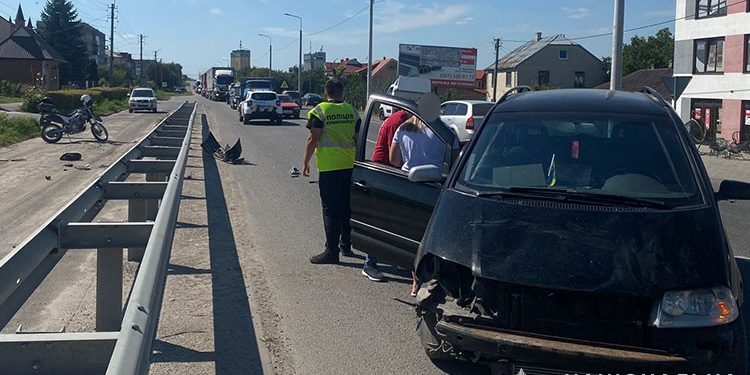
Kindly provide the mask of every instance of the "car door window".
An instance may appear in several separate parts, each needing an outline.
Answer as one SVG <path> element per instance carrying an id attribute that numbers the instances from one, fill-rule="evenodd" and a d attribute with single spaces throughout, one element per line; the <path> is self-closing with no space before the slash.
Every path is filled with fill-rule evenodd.
<path id="1" fill-rule="evenodd" d="M 468 111 L 468 107 L 467 105 L 462 103 L 458 103 L 457 105 L 456 103 L 455 115 L 458 116 L 464 116 L 466 115 Z"/>
<path id="2" fill-rule="evenodd" d="M 360 145 L 365 151 L 359 160 L 402 175 L 406 177 L 409 169 L 421 165 L 432 164 L 442 168 L 451 160 L 450 150 L 459 146 L 456 144 L 448 150 L 446 140 L 442 139 L 430 126 L 424 122 L 412 111 L 394 106 L 392 114 L 382 122 L 376 112 L 368 114 L 361 130 L 365 134 L 360 137 Z M 398 148 L 403 164 L 395 164 L 396 160 L 391 160 L 391 150 L 394 146 Z M 387 103 L 371 103 L 370 111 L 377 111 L 381 104 L 391 105 Z"/>
<path id="3" fill-rule="evenodd" d="M 456 107 L 456 103 L 446 103 L 448 104 L 443 104 L 441 107 L 441 115 L 445 116 L 449 116 L 454 115 Z"/>

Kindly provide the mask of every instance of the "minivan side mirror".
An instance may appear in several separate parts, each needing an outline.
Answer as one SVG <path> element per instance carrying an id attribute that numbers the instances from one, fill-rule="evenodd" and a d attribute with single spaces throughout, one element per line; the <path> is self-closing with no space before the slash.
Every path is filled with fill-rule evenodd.
<path id="1" fill-rule="evenodd" d="M 442 174 L 441 170 L 438 166 L 432 165 L 424 165 L 420 166 L 417 166 L 410 169 L 409 172 L 408 178 L 410 182 L 438 182 L 442 181 Z"/>
<path id="2" fill-rule="evenodd" d="M 726 200 L 750 200 L 750 183 L 743 182 L 731 180 L 725 180 L 720 183 L 719 191 L 715 194 L 715 198 L 717 201 Z"/>

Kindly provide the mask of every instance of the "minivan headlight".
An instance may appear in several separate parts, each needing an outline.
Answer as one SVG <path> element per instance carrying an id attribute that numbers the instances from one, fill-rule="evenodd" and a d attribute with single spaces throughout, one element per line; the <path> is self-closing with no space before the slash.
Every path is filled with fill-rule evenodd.
<path id="1" fill-rule="evenodd" d="M 660 328 L 688 328 L 717 326 L 733 322 L 739 317 L 739 311 L 736 301 L 730 289 L 724 286 L 707 289 L 702 289 L 671 291 L 665 292 L 662 300 L 656 303 L 652 312 L 651 325 Z"/>

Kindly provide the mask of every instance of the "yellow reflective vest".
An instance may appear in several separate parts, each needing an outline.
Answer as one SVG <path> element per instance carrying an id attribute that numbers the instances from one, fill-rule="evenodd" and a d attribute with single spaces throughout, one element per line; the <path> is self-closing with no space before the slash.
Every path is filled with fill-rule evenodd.
<path id="1" fill-rule="evenodd" d="M 355 145 L 354 137 L 356 130 L 356 124 L 359 119 L 359 114 L 356 109 L 346 102 L 323 102 L 308 112 L 308 120 L 316 117 L 324 124 L 321 137 L 316 147 L 316 165 L 320 172 L 348 169 L 352 169 L 355 158 Z"/>

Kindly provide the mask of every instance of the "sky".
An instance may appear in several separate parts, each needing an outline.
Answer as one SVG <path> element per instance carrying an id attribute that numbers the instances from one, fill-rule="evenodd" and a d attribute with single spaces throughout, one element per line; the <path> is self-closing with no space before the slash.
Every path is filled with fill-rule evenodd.
<path id="1" fill-rule="evenodd" d="M 283 15 L 290 12 L 303 18 L 303 52 L 324 50 L 328 61 L 353 58 L 366 63 L 368 52 L 368 0 L 120 0 L 116 3 L 115 50 L 130 52 L 137 58 L 139 51 L 138 34 L 144 34 L 144 58 L 152 58 L 155 50 L 161 60 L 183 64 L 183 73 L 193 77 L 211 67 L 228 65 L 230 52 L 240 46 L 251 50 L 252 65 L 267 67 L 269 62 L 269 39 L 258 35 L 262 33 L 272 36 L 274 69 L 281 70 L 297 65 L 299 52 L 299 20 Z M 397 58 L 399 43 L 403 43 L 478 48 L 478 70 L 491 64 L 494 57 L 493 38 L 500 37 L 503 41 L 501 56 L 534 37 L 537 30 L 546 35 L 563 34 L 572 38 L 599 57 L 611 55 L 611 35 L 595 36 L 612 32 L 613 0 L 468 0 L 456 1 L 434 0 L 376 0 L 374 9 L 373 59 L 388 57 Z M 625 30 L 670 20 L 675 17 L 675 0 L 626 0 Z M 109 0 L 71 0 L 79 12 L 80 18 L 109 36 Z M 25 15 L 37 22 L 46 0 L 20 0 Z M 0 16 L 15 15 L 19 0 L 0 0 Z M 651 35 L 664 26 L 673 28 L 673 22 L 624 34 L 626 42 L 634 35 Z"/>

